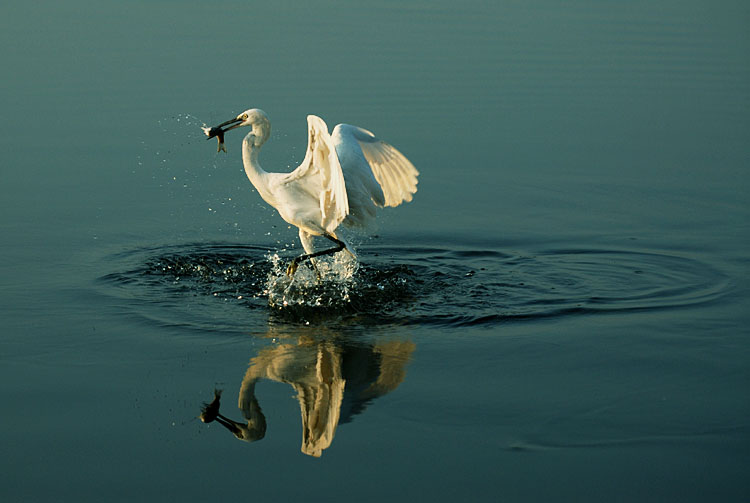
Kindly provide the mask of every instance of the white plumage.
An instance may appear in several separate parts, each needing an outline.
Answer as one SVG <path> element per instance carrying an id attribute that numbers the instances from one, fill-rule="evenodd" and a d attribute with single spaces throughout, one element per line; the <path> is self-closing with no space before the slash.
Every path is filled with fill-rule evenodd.
<path id="1" fill-rule="evenodd" d="M 377 207 L 394 206 L 410 201 L 417 188 L 419 173 L 407 158 L 392 146 L 380 140 L 367 130 L 346 124 L 338 124 L 330 135 L 326 124 L 320 117 L 308 115 L 308 145 L 303 162 L 292 173 L 268 173 L 261 168 L 258 159 L 260 149 L 270 135 L 270 121 L 261 109 L 249 109 L 238 116 L 216 127 L 204 130 L 209 137 L 218 136 L 221 150 L 225 131 L 244 126 L 252 128 L 243 141 L 243 161 L 246 174 L 264 200 L 276 209 L 284 220 L 299 228 L 299 236 L 306 253 L 294 259 L 287 270 L 288 275 L 293 275 L 300 261 L 346 249 L 350 251 L 345 242 L 336 235 L 336 229 L 341 225 L 364 228 L 375 218 Z M 312 241 L 312 236 L 323 236 L 338 244 L 336 248 L 315 252 Z"/>

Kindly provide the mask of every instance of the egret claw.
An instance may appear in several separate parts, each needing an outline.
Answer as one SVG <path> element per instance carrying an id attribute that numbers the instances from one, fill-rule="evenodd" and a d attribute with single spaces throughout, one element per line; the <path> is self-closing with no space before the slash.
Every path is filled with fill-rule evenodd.
<path id="1" fill-rule="evenodd" d="M 290 278 L 293 277 L 298 268 L 298 265 L 297 260 L 293 260 L 289 265 L 287 268 L 286 273 Z"/>

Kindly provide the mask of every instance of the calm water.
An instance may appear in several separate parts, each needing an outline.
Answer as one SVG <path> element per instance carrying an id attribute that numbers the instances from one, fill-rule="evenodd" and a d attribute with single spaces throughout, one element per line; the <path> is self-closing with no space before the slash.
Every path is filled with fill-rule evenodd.
<path id="1" fill-rule="evenodd" d="M 2 403 L 0 494 L 4 501 L 196 500 L 249 498 L 273 501 L 747 501 L 750 496 L 750 379 L 749 286 L 750 9 L 745 2 L 381 2 L 374 3 L 116 2 L 73 1 L 7 5 L 0 19 L 0 57 L 3 64 L 0 190 L 0 388 Z M 240 134 L 227 137 L 228 154 L 217 154 L 198 126 L 221 122 L 252 106 L 265 109 L 275 128 L 261 158 L 271 171 L 291 170 L 304 156 L 306 113 L 366 127 L 404 152 L 422 172 L 414 202 L 380 214 L 376 237 L 351 235 L 361 262 L 327 262 L 320 284 L 303 267 L 294 283 L 283 276 L 284 263 L 300 249 L 295 232 L 261 201 L 240 167 Z M 221 390 L 221 422 L 201 423 L 202 406 L 211 414 L 214 390 Z"/>

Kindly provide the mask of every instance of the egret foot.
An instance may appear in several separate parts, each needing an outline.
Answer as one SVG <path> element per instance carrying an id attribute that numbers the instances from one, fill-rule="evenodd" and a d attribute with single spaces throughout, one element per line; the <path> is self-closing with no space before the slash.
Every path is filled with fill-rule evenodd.
<path id="1" fill-rule="evenodd" d="M 300 261 L 298 256 L 289 264 L 286 270 L 287 277 L 293 277 L 297 270 L 299 266 Z M 315 271 L 316 277 L 318 282 L 322 281 L 322 276 L 319 269 L 315 263 L 311 260 L 310 262 L 314 271 Z"/>
<path id="2" fill-rule="evenodd" d="M 334 254 L 345 249 L 354 257 L 354 254 L 346 247 L 345 243 L 329 234 L 323 234 L 323 236 L 334 242 L 338 245 L 337 247 L 312 253 L 304 254 L 294 258 L 287 268 L 287 276 L 292 277 L 296 271 L 300 262 L 306 260 L 310 260 L 316 273 L 318 280 L 321 280 L 321 275 L 317 267 L 312 259 L 324 255 Z"/>
<path id="3" fill-rule="evenodd" d="M 318 283 L 320 283 L 322 279 L 322 276 L 319 269 L 315 263 L 311 258 L 310 262 L 316 274 L 316 278 Z"/>
<path id="4" fill-rule="evenodd" d="M 299 265 L 299 256 L 291 261 L 286 270 L 286 273 L 290 278 L 293 277 L 297 270 Z"/>

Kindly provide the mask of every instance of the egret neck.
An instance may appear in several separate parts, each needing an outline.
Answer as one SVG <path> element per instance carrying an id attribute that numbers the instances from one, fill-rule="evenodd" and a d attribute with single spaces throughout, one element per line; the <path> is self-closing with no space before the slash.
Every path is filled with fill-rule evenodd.
<path id="1" fill-rule="evenodd" d="M 247 176 L 251 182 L 265 201 L 272 205 L 275 199 L 268 189 L 268 177 L 269 173 L 263 170 L 258 161 L 262 142 L 258 143 L 255 133 L 251 132 L 243 139 L 242 152 L 244 169 Z"/>

